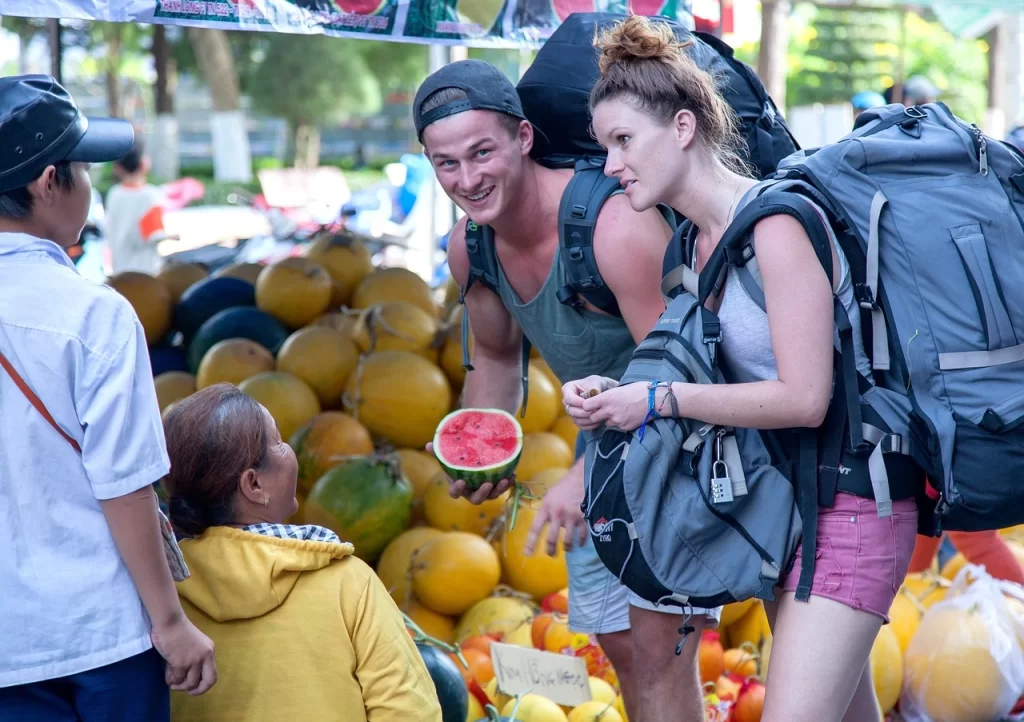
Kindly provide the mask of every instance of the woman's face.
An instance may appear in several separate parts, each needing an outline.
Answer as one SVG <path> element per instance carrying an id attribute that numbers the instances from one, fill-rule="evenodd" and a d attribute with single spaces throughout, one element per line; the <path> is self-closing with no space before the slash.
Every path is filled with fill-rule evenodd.
<path id="1" fill-rule="evenodd" d="M 597 141 L 606 149 L 607 157 L 604 173 L 619 180 L 633 210 L 640 212 L 669 201 L 676 189 L 683 160 L 681 140 L 675 124 L 661 125 L 649 114 L 618 98 L 602 101 L 594 110 L 592 124 Z"/>
<path id="2" fill-rule="evenodd" d="M 294 451 L 281 437 L 275 421 L 266 408 L 261 406 L 264 418 L 267 447 L 266 457 L 262 468 L 257 471 L 259 482 L 266 494 L 269 502 L 264 515 L 272 521 L 280 524 L 297 512 L 298 506 L 296 495 L 298 465 Z"/>

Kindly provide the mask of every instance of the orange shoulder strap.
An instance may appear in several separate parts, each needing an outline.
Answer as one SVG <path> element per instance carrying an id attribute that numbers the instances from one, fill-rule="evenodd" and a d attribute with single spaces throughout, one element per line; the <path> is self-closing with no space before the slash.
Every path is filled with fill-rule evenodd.
<path id="1" fill-rule="evenodd" d="M 14 382 L 30 402 L 58 433 L 79 453 L 82 453 L 79 444 L 62 429 L 58 425 L 49 413 L 41 401 L 28 386 L 2 353 L 0 353 L 0 364 L 7 372 L 11 377 Z"/>

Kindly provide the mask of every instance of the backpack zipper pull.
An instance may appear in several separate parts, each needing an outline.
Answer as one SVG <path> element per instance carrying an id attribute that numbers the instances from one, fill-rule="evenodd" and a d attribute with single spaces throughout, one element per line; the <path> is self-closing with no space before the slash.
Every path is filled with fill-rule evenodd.
<path id="1" fill-rule="evenodd" d="M 983 176 L 987 176 L 989 169 L 987 154 L 987 142 L 983 134 L 982 135 L 979 130 L 979 140 L 980 144 L 979 151 L 979 155 L 980 171 Z"/>

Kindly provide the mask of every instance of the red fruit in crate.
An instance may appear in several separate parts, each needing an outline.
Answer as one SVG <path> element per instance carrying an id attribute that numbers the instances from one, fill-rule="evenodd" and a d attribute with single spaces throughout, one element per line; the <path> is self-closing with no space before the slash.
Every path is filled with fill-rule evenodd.
<path id="1" fill-rule="evenodd" d="M 735 705 L 732 711 L 731 722 L 760 722 L 764 705 L 765 687 L 759 680 L 749 679 L 743 685 L 740 691 Z"/>
<path id="2" fill-rule="evenodd" d="M 705 630 L 702 635 L 698 652 L 698 658 L 701 683 L 715 682 L 725 671 L 724 651 L 720 639 L 720 634 L 714 631 Z"/>

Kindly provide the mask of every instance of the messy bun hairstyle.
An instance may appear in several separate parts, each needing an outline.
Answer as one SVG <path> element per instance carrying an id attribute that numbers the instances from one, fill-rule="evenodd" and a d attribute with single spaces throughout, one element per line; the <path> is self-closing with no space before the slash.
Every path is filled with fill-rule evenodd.
<path id="1" fill-rule="evenodd" d="M 728 169 L 741 175 L 752 176 L 751 170 L 742 158 L 743 142 L 738 132 L 738 118 L 719 92 L 714 77 L 695 63 L 687 50 L 693 43 L 692 39 L 681 42 L 667 23 L 652 20 L 644 16 L 631 15 L 596 35 L 593 43 L 599 54 L 600 77 L 592 89 L 590 97 L 591 112 L 602 102 L 613 99 L 624 99 L 646 112 L 663 125 L 667 125 L 680 110 L 689 110 L 696 119 L 699 141 Z"/>

